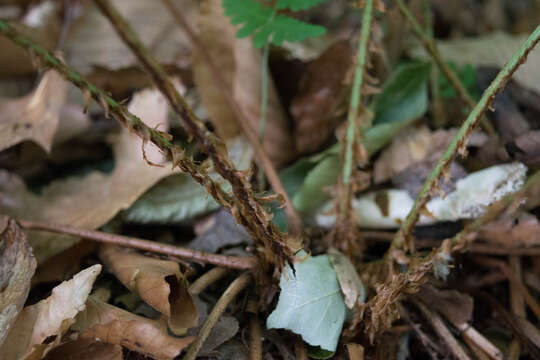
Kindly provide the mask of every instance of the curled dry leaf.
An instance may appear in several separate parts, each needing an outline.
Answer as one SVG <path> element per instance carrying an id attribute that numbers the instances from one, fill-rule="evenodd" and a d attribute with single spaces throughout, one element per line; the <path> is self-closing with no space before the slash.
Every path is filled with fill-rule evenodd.
<path id="1" fill-rule="evenodd" d="M 202 56 L 195 51 L 193 62 L 194 80 L 201 96 L 202 103 L 208 110 L 212 122 L 221 138 L 227 139 L 240 133 L 241 129 L 237 122 L 242 120 L 236 118 L 223 94 L 224 90 L 230 92 L 248 121 L 248 125 L 253 133 L 258 133 L 261 114 L 261 67 L 262 58 L 260 52 L 254 48 L 252 40 L 248 38 L 239 39 L 235 37 L 235 29 L 224 15 L 220 0 L 206 0 L 202 2 L 198 20 L 199 30 L 199 39 L 215 63 L 219 64 L 219 71 L 223 74 L 228 88 L 223 90 L 219 87 Z M 268 87 L 268 96 L 267 121 L 264 137 L 263 148 L 275 165 L 279 166 L 287 162 L 294 154 L 291 137 L 286 116 L 276 92 L 273 82 L 269 78 Z"/>
<path id="2" fill-rule="evenodd" d="M 345 298 L 345 303 L 349 309 L 353 308 L 357 302 L 365 302 L 366 290 L 354 266 L 348 258 L 336 249 L 332 248 L 328 252 L 329 259 L 335 271 L 343 294 Z"/>
<path id="3" fill-rule="evenodd" d="M 23 97 L 15 99 L 0 99 L 0 151 L 25 140 L 31 140 L 37 143 L 46 151 L 50 151 L 59 120 L 59 115 L 66 98 L 67 90 L 67 83 L 60 74 L 53 70 L 49 70 L 44 75 L 36 89 L 29 94 Z"/>
<path id="4" fill-rule="evenodd" d="M 63 344 L 50 351 L 45 358 L 45 360 L 122 360 L 123 358 L 122 346 L 114 344 L 109 344 L 88 339 L 78 339 L 80 340 L 71 341 Z"/>
<path id="5" fill-rule="evenodd" d="M 4 216 L 0 216 L 0 315 L 0 347 L 7 336 L 10 329 L 24 305 L 30 288 L 31 280 L 36 267 L 36 262 L 31 249 L 26 240 L 26 237 L 16 222 Z"/>
<path id="6" fill-rule="evenodd" d="M 352 64 L 353 52 L 348 40 L 340 40 L 330 46 L 315 60 L 310 64 L 301 79 L 299 91 L 292 101 L 290 110 L 295 122 L 296 128 L 295 138 L 296 148 L 300 153 L 309 153 L 315 151 L 328 139 L 339 123 L 339 110 L 344 104 L 348 88 L 345 84 L 346 76 Z"/>
<path id="7" fill-rule="evenodd" d="M 141 139 L 124 128 L 119 134 L 111 139 L 115 158 L 115 167 L 111 175 L 95 171 L 83 177 L 74 177 L 53 182 L 45 188 L 40 195 L 36 195 L 27 189 L 21 179 L 4 171 L 0 171 L 0 211 L 15 217 L 50 222 L 61 223 L 85 229 L 95 229 L 109 221 L 119 211 L 128 207 L 145 191 L 163 177 L 171 174 L 170 166 L 161 167 L 149 166 L 143 158 Z M 137 115 L 151 127 L 167 124 L 167 101 L 157 90 L 143 90 L 134 96 L 128 108 L 132 112 Z M 43 261 L 72 245 L 75 241 L 70 237 L 34 232 L 29 232 L 28 238 L 38 262 Z M 150 144 L 145 144 L 146 157 L 153 163 L 163 163 L 164 159 L 159 150 Z"/>
<path id="8" fill-rule="evenodd" d="M 179 338 L 169 335 L 165 326 L 159 322 L 136 315 L 91 297 L 87 300 L 86 311 L 80 313 L 72 329 L 80 332 L 80 338 L 95 340 L 111 344 L 119 344 L 131 350 L 140 352 L 158 359 L 172 359 L 179 355 L 184 348 L 192 342 L 192 337 Z"/>
<path id="9" fill-rule="evenodd" d="M 157 259 L 139 254 L 129 249 L 113 246 L 102 246 L 100 253 L 100 257 L 105 264 L 127 288 L 136 293 L 147 303 L 167 317 L 172 331 L 177 334 L 183 334 L 187 328 L 193 327 L 198 324 L 198 316 L 194 301 L 187 289 L 187 281 L 180 272 L 178 263 L 171 261 Z"/>
<path id="10" fill-rule="evenodd" d="M 38 359 L 42 357 L 51 349 L 60 343 L 62 336 L 75 321 L 75 318 L 79 312 L 85 309 L 85 304 L 94 282 L 101 271 L 101 265 L 98 264 L 84 270 L 75 275 L 71 280 L 64 282 L 53 289 L 50 297 L 23 309 L 19 315 L 4 343 L 0 348 L 1 359 Z"/>

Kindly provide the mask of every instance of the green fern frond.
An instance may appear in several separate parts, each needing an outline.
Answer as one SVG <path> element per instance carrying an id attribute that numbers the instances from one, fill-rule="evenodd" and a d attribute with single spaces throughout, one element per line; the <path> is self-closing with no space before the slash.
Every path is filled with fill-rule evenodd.
<path id="1" fill-rule="evenodd" d="M 237 33 L 236 36 L 240 38 L 253 35 L 254 45 L 259 48 L 263 46 L 269 41 L 278 46 L 285 41 L 293 42 L 297 41 L 301 41 L 309 37 L 313 37 L 323 35 L 326 31 L 324 27 L 306 23 L 284 15 L 276 15 L 275 10 L 264 6 L 253 0 L 223 0 L 223 6 L 225 11 L 225 15 L 231 17 L 231 23 L 235 25 L 243 25 Z M 308 2 L 311 4 L 319 3 L 324 0 L 279 0 L 284 6 L 291 7 L 293 3 L 298 7 L 298 4 L 304 8 Z"/>
<path id="2" fill-rule="evenodd" d="M 296 11 L 305 10 L 310 8 L 316 6 L 325 1 L 326 0 L 278 0 L 276 7 L 278 9 L 291 9 L 292 11 Z"/>

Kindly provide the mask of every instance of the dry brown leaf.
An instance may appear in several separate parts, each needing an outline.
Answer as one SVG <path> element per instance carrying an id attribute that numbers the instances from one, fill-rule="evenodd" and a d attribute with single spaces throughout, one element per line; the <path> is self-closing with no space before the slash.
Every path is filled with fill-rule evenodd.
<path id="1" fill-rule="evenodd" d="M 192 342 L 192 337 L 179 338 L 168 335 L 166 327 L 157 321 L 151 320 L 131 313 L 111 305 L 90 297 L 87 302 L 85 311 L 79 314 L 77 321 L 71 328 L 80 332 L 80 338 L 96 340 L 111 344 L 119 344 L 131 350 L 143 353 L 158 359 L 172 359 L 179 355 L 184 348 Z"/>
<path id="2" fill-rule="evenodd" d="M 23 308 L 4 343 L 0 348 L 0 358 L 12 360 L 19 359 L 40 359 L 51 349 L 59 344 L 62 336 L 75 321 L 75 318 L 79 312 L 85 309 L 85 304 L 94 282 L 101 271 L 101 265 L 97 264 L 78 273 L 71 280 L 64 282 L 53 289 L 51 296 L 33 305 Z"/>
<path id="3" fill-rule="evenodd" d="M 230 23 L 230 19 L 224 16 L 221 1 L 217 0 L 206 0 L 202 2 L 198 20 L 201 42 L 219 68 L 227 83 L 228 89 L 220 89 L 199 53 L 195 55 L 193 61 L 194 80 L 201 96 L 202 103 L 208 111 L 212 122 L 216 128 L 217 133 L 225 139 L 230 138 L 240 133 L 241 129 L 237 122 L 242 120 L 235 117 L 223 95 L 224 91 L 232 92 L 233 97 L 248 120 L 249 126 L 254 134 L 258 133 L 260 119 L 261 95 L 261 66 L 262 58 L 259 50 L 255 49 L 250 38 L 237 39 L 234 35 L 236 30 Z M 291 137 L 286 116 L 279 99 L 272 79 L 269 78 L 267 118 L 263 145 L 264 149 L 274 164 L 278 166 L 287 162 L 294 154 Z"/>
<path id="4" fill-rule="evenodd" d="M 115 159 L 115 167 L 111 175 L 95 171 L 83 177 L 74 177 L 53 182 L 42 191 L 41 196 L 28 191 L 21 179 L 0 169 L 0 211 L 11 216 L 34 220 L 61 223 L 85 229 L 94 229 L 106 223 L 121 210 L 127 208 L 143 193 L 160 179 L 172 173 L 169 164 L 163 167 L 149 166 L 142 156 L 142 140 L 123 127 L 119 135 L 111 137 Z M 136 94 L 129 105 L 129 110 L 140 117 L 148 126 L 153 127 L 163 123 L 160 130 L 166 130 L 167 122 L 167 103 L 164 97 L 156 90 L 147 89 Z M 70 237 L 34 232 L 29 232 L 29 241 L 33 248 L 38 264 L 72 245 L 76 241 Z M 145 144 L 145 150 L 148 160 L 154 163 L 163 163 L 164 159 L 158 149 L 151 144 Z"/>
<path id="5" fill-rule="evenodd" d="M 67 90 L 67 82 L 55 70 L 49 70 L 44 75 L 36 89 L 28 95 L 17 99 L 0 99 L 0 151 L 12 146 L 25 140 L 33 140 L 49 153 L 55 133 L 59 120 L 59 115 L 66 98 Z"/>
<path id="6" fill-rule="evenodd" d="M 113 246 L 102 246 L 100 253 L 100 257 L 104 263 L 128 289 L 138 294 L 140 298 L 167 317 L 172 331 L 176 334 L 184 334 L 187 328 L 198 326 L 198 316 L 194 301 L 187 289 L 188 285 L 187 281 L 180 271 L 179 264 L 172 261 L 162 260 L 142 255 L 129 249 Z"/>
<path id="7" fill-rule="evenodd" d="M 357 301 L 361 302 L 365 300 L 365 288 L 354 266 L 348 258 L 336 249 L 330 247 L 328 254 L 331 263 L 337 275 L 340 286 L 345 298 L 345 303 L 350 310 L 356 305 Z"/>
<path id="8" fill-rule="evenodd" d="M 364 360 L 364 348 L 362 345 L 354 343 L 348 343 L 346 345 L 350 360 Z"/>
<path id="9" fill-rule="evenodd" d="M 316 150 L 327 141 L 329 136 L 333 133 L 339 123 L 339 116 L 340 108 L 343 107 L 348 88 L 344 82 L 352 64 L 353 52 L 348 40 L 340 40 L 330 46 L 316 59 L 310 64 L 301 79 L 298 92 L 293 99 L 290 108 L 296 127 L 295 137 L 296 149 L 301 153 L 308 153 Z"/>
<path id="10" fill-rule="evenodd" d="M 474 303 L 472 297 L 466 294 L 461 293 L 455 290 L 440 290 L 430 285 L 425 285 L 420 288 L 420 291 L 417 295 L 420 300 L 441 313 L 453 323 L 456 324 L 468 324 L 472 317 Z"/>
<path id="11" fill-rule="evenodd" d="M 507 217 L 497 220 L 486 225 L 479 230 L 479 237 L 484 240 L 490 243 L 509 248 L 522 247 L 530 247 L 540 244 L 540 224 L 538 221 L 537 217 L 528 213 L 521 213 L 516 217 Z"/>
<path id="12" fill-rule="evenodd" d="M 31 249 L 26 240 L 26 237 L 16 222 L 4 216 L 0 216 L 0 322 L 0 346 L 2 345 L 11 327 L 15 321 L 17 316 L 23 307 L 29 291 L 32 277 L 36 267 L 36 262 Z"/>
<path id="13" fill-rule="evenodd" d="M 88 339 L 78 339 L 80 340 L 71 341 L 63 344 L 50 351 L 45 358 L 45 360 L 123 360 L 123 353 L 121 345 L 109 344 Z"/>
<path id="14" fill-rule="evenodd" d="M 97 9 L 93 2 L 84 2 L 83 16 L 70 28 L 64 47 L 68 56 L 68 63 L 78 71 L 87 74 L 91 72 L 93 66 L 100 66 L 112 70 L 128 67 L 137 64 L 135 56 L 118 36 L 106 17 Z M 153 55 L 162 63 L 174 64 L 187 57 L 191 50 L 191 46 L 185 34 L 175 23 L 167 8 L 159 3 L 143 0 L 115 0 L 114 4 L 120 13 L 130 24 L 146 46 L 148 46 Z M 172 0 L 177 8 L 181 9 L 188 22 L 194 21 L 198 8 L 198 1 L 192 0 Z"/>

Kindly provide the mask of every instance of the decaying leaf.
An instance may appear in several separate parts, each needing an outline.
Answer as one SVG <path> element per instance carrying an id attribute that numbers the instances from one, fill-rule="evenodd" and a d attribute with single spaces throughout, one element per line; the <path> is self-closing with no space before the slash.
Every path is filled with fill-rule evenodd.
<path id="1" fill-rule="evenodd" d="M 0 118 L 0 151 L 12 146 L 25 140 L 31 140 L 35 142 L 48 152 L 50 151 L 59 120 L 59 115 L 66 98 L 67 90 L 67 83 L 60 74 L 53 70 L 48 70 L 40 81 L 36 89 L 26 96 L 16 99 L 0 99 L 0 113 L 2 114 Z"/>
<path id="2" fill-rule="evenodd" d="M 217 0 L 206 0 L 202 3 L 198 20 L 200 32 L 200 39 L 202 44 L 219 67 L 219 71 L 224 74 L 228 89 L 221 89 L 199 53 L 195 56 L 193 66 L 195 83 L 200 92 L 203 105 L 207 108 L 212 122 L 216 128 L 218 134 L 226 139 L 239 134 L 241 131 L 236 119 L 223 95 L 223 91 L 229 91 L 247 119 L 252 132 L 257 134 L 259 129 L 261 101 L 261 54 L 254 47 L 250 38 L 238 39 L 234 36 L 236 30 L 230 23 L 229 19 L 224 16 L 221 1 Z M 286 116 L 278 97 L 273 83 L 270 78 L 268 86 L 268 100 L 267 117 L 263 145 L 265 151 L 276 166 L 286 163 L 294 154 Z"/>
<path id="3" fill-rule="evenodd" d="M 25 302 L 30 288 L 30 283 L 36 267 L 36 262 L 31 249 L 26 240 L 26 237 L 20 228 L 14 220 L 9 219 L 5 216 L 0 216 L 0 346 L 2 345 Z"/>
<path id="4" fill-rule="evenodd" d="M 328 256 L 335 271 L 343 294 L 345 298 L 345 303 L 349 309 L 353 308 L 357 302 L 364 303 L 366 296 L 366 290 L 354 266 L 348 258 L 336 249 L 332 248 L 328 252 Z"/>
<path id="5" fill-rule="evenodd" d="M 44 300 L 23 309 L 19 315 L 4 343 L 0 348 L 0 353 L 3 359 L 38 359 L 42 357 L 51 349 L 59 344 L 63 335 L 75 321 L 77 314 L 85 309 L 85 304 L 94 282 L 101 271 L 101 265 L 98 264 L 84 270 L 75 275 L 71 280 L 64 282 L 53 289 L 51 296 Z"/>
<path id="6" fill-rule="evenodd" d="M 78 71 L 84 74 L 90 73 L 93 66 L 100 66 L 112 70 L 128 67 L 137 64 L 135 56 L 118 36 L 109 22 L 96 7 L 93 2 L 84 2 L 83 16 L 79 17 L 68 33 L 64 47 L 67 54 L 68 63 Z M 145 44 L 151 49 L 152 53 L 162 63 L 172 64 L 181 61 L 186 58 L 191 49 L 191 45 L 185 33 L 175 23 L 169 11 L 164 5 L 152 3 L 142 0 L 121 0 L 114 3 L 120 13 L 131 25 Z M 197 11 L 197 1 L 187 0 L 172 0 L 176 7 L 181 8 L 192 27 Z"/>
<path id="7" fill-rule="evenodd" d="M 455 221 L 459 219 L 467 219 L 476 218 L 482 215 L 489 205 L 499 200 L 504 196 L 520 189 L 524 183 L 527 170 L 526 166 L 520 163 L 511 163 L 495 166 L 475 172 L 462 179 L 458 180 L 456 184 L 456 190 L 448 194 L 444 198 L 434 197 L 427 203 L 426 207 L 430 215 L 422 215 L 417 224 L 428 224 L 438 221 Z M 355 211 L 357 224 L 362 227 L 371 228 L 396 228 L 403 222 L 413 205 L 414 200 L 407 191 L 403 190 L 390 189 L 372 192 L 353 200 L 353 207 Z M 325 227 L 331 227 L 335 220 L 335 215 L 331 214 L 332 205 L 330 201 L 320 208 L 315 218 L 317 225 Z"/>
<path id="8" fill-rule="evenodd" d="M 294 270 L 287 264 L 280 278 L 281 291 L 277 306 L 267 319 L 267 328 L 281 328 L 290 330 L 302 336 L 303 340 L 313 346 L 320 346 L 323 350 L 335 351 L 339 338 L 345 317 L 345 302 L 335 273 L 326 254 L 301 260 L 294 264 Z M 308 256 L 303 251 L 299 256 Z"/>
<path id="9" fill-rule="evenodd" d="M 540 243 L 540 224 L 535 216 L 525 212 L 518 215 L 519 216 L 505 217 L 485 225 L 479 231 L 479 237 L 487 242 L 510 248 L 517 247 L 529 247 L 537 245 Z"/>
<path id="10" fill-rule="evenodd" d="M 339 122 L 339 109 L 343 113 L 345 96 L 348 92 L 348 87 L 344 82 L 352 64 L 353 52 L 348 40 L 340 40 L 330 46 L 315 60 L 309 65 L 301 80 L 298 94 L 293 98 L 290 109 L 296 125 L 295 140 L 296 148 L 299 153 L 307 153 L 315 151 L 325 142 L 335 129 Z"/>
<path id="11" fill-rule="evenodd" d="M 45 360 L 123 360 L 123 353 L 121 345 L 109 344 L 89 339 L 78 339 L 80 340 L 71 341 L 63 344 L 50 351 L 45 358 Z"/>
<path id="12" fill-rule="evenodd" d="M 91 297 L 87 300 L 86 311 L 80 313 L 72 329 L 80 332 L 80 338 L 112 344 L 121 345 L 131 350 L 143 353 L 158 359 L 174 359 L 194 339 L 190 337 L 180 338 L 169 335 L 166 326 L 159 322 L 136 315 Z"/>
<path id="13" fill-rule="evenodd" d="M 142 255 L 129 249 L 113 246 L 102 246 L 100 253 L 100 257 L 104 263 L 126 287 L 140 296 L 140 298 L 167 317 L 172 331 L 180 334 L 185 333 L 185 329 L 198 325 L 198 318 L 196 309 L 193 299 L 187 289 L 187 281 L 180 271 L 178 263 L 172 261 L 162 260 Z"/>
<path id="14" fill-rule="evenodd" d="M 143 158 L 142 150 L 142 140 L 127 129 L 122 129 L 120 134 L 112 138 L 115 158 L 115 167 L 111 175 L 95 171 L 83 177 L 74 177 L 53 182 L 45 188 L 40 195 L 36 195 L 28 190 L 19 178 L 4 171 L 0 171 L 0 211 L 15 217 L 66 224 L 76 227 L 94 229 L 106 223 L 119 211 L 128 207 L 146 190 L 163 177 L 171 174 L 170 166 L 161 167 L 149 166 Z M 167 119 L 167 104 L 165 98 L 156 90 L 144 90 L 135 95 L 128 107 L 130 111 L 140 116 L 151 128 L 162 123 L 166 129 Z M 38 263 L 74 244 L 73 238 L 36 232 L 29 232 L 29 242 L 33 247 Z M 163 155 L 150 144 L 145 144 L 146 157 L 153 163 L 164 163 Z"/>

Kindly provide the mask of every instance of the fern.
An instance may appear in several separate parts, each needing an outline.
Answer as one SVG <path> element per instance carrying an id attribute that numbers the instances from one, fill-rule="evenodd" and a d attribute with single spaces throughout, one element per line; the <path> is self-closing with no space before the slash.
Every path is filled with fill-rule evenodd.
<path id="1" fill-rule="evenodd" d="M 243 24 L 242 28 L 237 32 L 236 36 L 240 38 L 253 35 L 254 45 L 259 48 L 264 46 L 268 42 L 278 46 L 285 41 L 294 42 L 303 40 L 307 38 L 323 35 L 326 31 L 324 27 L 306 23 L 284 15 L 276 15 L 276 10 L 286 9 L 290 9 L 294 11 L 307 9 L 320 3 L 325 0 L 278 0 L 274 8 L 264 6 L 254 0 L 223 0 L 223 6 L 225 11 L 225 15 L 231 17 L 232 24 L 238 25 Z"/>

